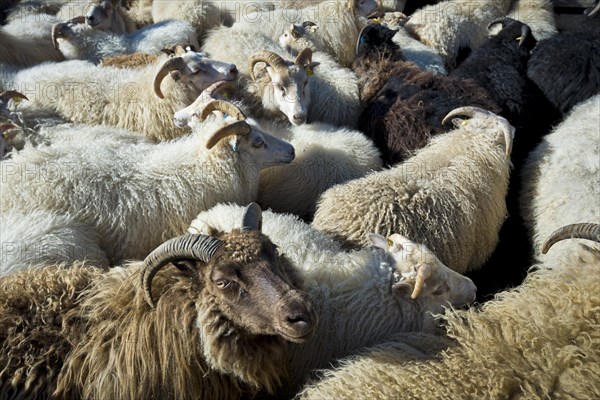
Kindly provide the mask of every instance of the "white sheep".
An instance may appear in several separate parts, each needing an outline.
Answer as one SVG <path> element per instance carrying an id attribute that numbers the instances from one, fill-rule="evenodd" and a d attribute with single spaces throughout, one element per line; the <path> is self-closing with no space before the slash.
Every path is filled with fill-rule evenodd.
<path id="1" fill-rule="evenodd" d="M 286 395 L 292 394 L 314 369 L 325 367 L 340 357 L 354 353 L 364 346 L 377 343 L 394 333 L 413 331 L 436 332 L 437 324 L 431 314 L 443 311 L 443 306 L 450 304 L 457 306 L 468 304 L 475 298 L 475 287 L 470 279 L 462 276 L 446 267 L 424 246 L 413 242 L 399 235 L 393 235 L 387 238 L 377 235 L 370 236 L 376 248 L 344 253 L 332 238 L 315 230 L 293 216 L 268 212 L 263 213 L 263 230 L 286 256 L 298 267 L 306 283 L 305 288 L 313 300 L 320 321 L 314 336 L 301 346 L 291 345 L 288 366 L 291 375 L 285 384 Z M 219 205 L 202 213 L 193 221 L 187 232 L 206 234 L 232 225 L 242 212 L 241 206 Z"/>
<path id="2" fill-rule="evenodd" d="M 589 399 L 598 397 L 600 372 L 600 324 L 598 316 L 600 285 L 599 273 L 600 251 L 586 246 L 564 261 L 548 260 L 536 268 L 519 287 L 499 294 L 481 307 L 467 310 L 452 310 L 441 317 L 452 342 L 430 335 L 417 336 L 399 335 L 362 351 L 359 355 L 337 361 L 337 368 L 324 371 L 294 398 L 305 400 L 321 400 L 354 399 L 359 400 L 408 398 L 415 399 L 471 399 L 475 400 L 508 398 Z M 600 227 L 596 226 L 596 241 L 600 243 Z"/>
<path id="3" fill-rule="evenodd" d="M 34 116 L 43 111 L 52 112 L 73 122 L 88 124 L 99 124 L 122 128 L 141 133 L 155 140 L 165 140 L 177 137 L 189 131 L 175 127 L 172 122 L 173 113 L 193 102 L 200 92 L 214 82 L 220 80 L 234 80 L 238 77 L 235 65 L 212 60 L 196 52 L 179 48 L 175 57 L 169 58 L 165 55 L 160 56 L 154 63 L 143 68 L 130 70 L 107 67 L 98 67 L 86 61 L 74 60 L 58 63 L 48 63 L 22 70 L 4 70 L 0 78 L 0 87 L 14 89 L 26 94 L 29 99 L 21 109 L 25 115 Z"/>
<path id="4" fill-rule="evenodd" d="M 59 49 L 66 59 L 85 59 L 97 64 L 104 58 L 119 55 L 139 52 L 153 54 L 159 54 L 161 50 L 175 47 L 180 44 L 185 47 L 189 45 L 195 48 L 199 47 L 194 31 L 190 24 L 184 21 L 176 20 L 166 20 L 145 27 L 127 34 L 119 34 L 109 31 L 94 30 L 84 23 L 83 16 L 75 19 L 55 24 L 52 29 L 52 36 L 55 47 Z"/>
<path id="5" fill-rule="evenodd" d="M 550 37 L 558 32 L 555 19 L 553 2 L 549 0 L 515 0 L 506 16 L 522 22 L 528 25 L 531 29 L 536 40 L 540 41 Z"/>
<path id="6" fill-rule="evenodd" d="M 502 0 L 498 1 L 488 0 L 473 1 L 469 0 L 446 0 L 437 4 L 424 6 L 412 14 L 409 20 L 405 25 L 407 31 L 426 45 L 433 48 L 442 56 L 449 67 L 455 67 L 461 49 L 478 47 L 487 37 L 488 33 L 486 29 L 489 23 L 497 18 L 505 16 L 509 10 L 512 0 Z"/>
<path id="7" fill-rule="evenodd" d="M 85 19 L 87 24 L 94 29 L 101 30 L 108 30 L 118 34 L 122 34 L 135 31 L 137 27 L 135 21 L 130 17 L 125 9 L 121 4 L 121 0 L 93 0 L 89 3 L 89 7 L 85 15 Z"/>
<path id="8" fill-rule="evenodd" d="M 372 173 L 363 178 L 333 187 L 324 193 L 318 203 L 313 223 L 314 227 L 330 234 L 350 245 L 366 245 L 366 233 L 373 232 L 386 235 L 399 233 L 426 245 L 449 267 L 461 273 L 480 267 L 492 253 L 498 242 L 498 233 L 506 217 L 506 196 L 511 165 L 510 158 L 514 129 L 505 119 L 487 111 L 473 107 L 463 107 L 448 113 L 444 122 L 455 116 L 465 115 L 473 118 L 462 123 L 452 120 L 458 126 L 455 130 L 432 138 L 427 146 L 417 152 L 414 156 L 386 171 Z"/>
<path id="9" fill-rule="evenodd" d="M 99 245 L 112 265 L 122 260 L 143 257 L 165 239 L 181 233 L 197 213 L 218 203 L 230 201 L 245 205 L 257 197 L 260 170 L 269 166 L 293 161 L 295 149 L 289 144 L 262 131 L 255 121 L 248 119 L 231 123 L 232 116 L 226 121 L 212 120 L 205 123 L 192 134 L 173 141 L 156 144 L 141 136 L 104 127 L 80 126 L 52 134 L 52 145 L 25 149 L 2 163 L 3 190 L 0 196 L 1 209 L 27 212 L 39 209 L 70 214 L 79 222 L 92 226 L 100 237 Z M 228 107 L 229 115 L 244 118 L 238 110 Z M 2 271 L 12 267 L 3 265 Z"/>
<path id="10" fill-rule="evenodd" d="M 570 253 L 578 241 L 567 241 L 556 244 L 549 255 L 541 254 L 540 249 L 543 242 L 555 229 L 565 225 L 589 221 L 596 222 L 600 221 L 600 94 L 574 107 L 562 123 L 542 139 L 541 143 L 531 152 L 523 168 L 520 200 L 523 217 L 533 241 L 536 259 L 543 262 L 549 258 L 559 258 Z"/>
<path id="11" fill-rule="evenodd" d="M 373 171 L 380 170 L 382 166 L 382 161 L 379 153 L 372 141 L 364 136 L 360 131 L 318 123 L 304 125 L 297 127 L 280 124 L 269 124 L 264 121 L 260 124 L 268 132 L 291 143 L 296 148 L 296 158 L 292 163 L 265 169 L 261 173 L 258 201 L 262 206 L 278 212 L 289 212 L 312 220 L 317 201 L 322 193 L 331 187 L 355 179 L 360 178 Z"/>

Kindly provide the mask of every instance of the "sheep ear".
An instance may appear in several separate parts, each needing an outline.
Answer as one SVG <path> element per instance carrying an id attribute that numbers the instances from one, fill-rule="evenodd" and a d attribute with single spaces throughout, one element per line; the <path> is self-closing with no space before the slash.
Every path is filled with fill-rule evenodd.
<path id="1" fill-rule="evenodd" d="M 394 243 L 397 247 L 397 249 L 406 252 L 406 254 L 410 254 L 417 250 L 417 244 L 412 241 L 406 237 L 402 235 L 396 233 L 391 235 L 387 238 Z"/>
<path id="2" fill-rule="evenodd" d="M 403 280 L 400 281 L 392 285 L 392 290 L 394 294 L 395 295 L 403 299 L 411 299 L 411 296 L 414 289 L 414 284 L 409 281 Z"/>
<path id="3" fill-rule="evenodd" d="M 299 25 L 293 24 L 292 23 L 291 34 L 294 39 L 297 39 L 301 37 L 302 35 L 301 28 Z"/>
<path id="4" fill-rule="evenodd" d="M 385 250 L 388 250 L 390 246 L 390 243 L 387 238 L 381 235 L 374 233 L 368 233 L 368 238 L 374 246 Z"/>
<path id="5" fill-rule="evenodd" d="M 186 54 L 186 50 L 183 46 L 179 45 L 178 44 L 175 48 L 174 52 L 176 56 L 184 56 L 182 55 Z"/>

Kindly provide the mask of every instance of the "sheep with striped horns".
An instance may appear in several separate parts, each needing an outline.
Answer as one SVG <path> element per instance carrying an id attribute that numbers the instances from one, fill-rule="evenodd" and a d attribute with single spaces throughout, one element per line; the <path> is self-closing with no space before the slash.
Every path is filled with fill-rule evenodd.
<path id="1" fill-rule="evenodd" d="M 599 247 L 580 246 L 567 260 L 546 260 L 530 273 L 522 285 L 512 290 L 501 293 L 478 309 L 453 310 L 441 317 L 452 340 L 447 350 L 433 355 L 428 349 L 442 347 L 448 342 L 429 336 L 410 338 L 401 337 L 363 350 L 360 355 L 340 360 L 336 369 L 322 371 L 320 380 L 314 380 L 295 397 L 299 400 L 334 400 L 348 398 L 359 400 L 408 398 L 417 399 L 444 399 L 553 398 L 596 399 L 600 391 L 600 319 L 598 313 L 600 305 L 600 282 L 598 276 L 600 261 Z M 585 224 L 552 235 L 545 244 L 544 249 L 560 240 L 571 238 L 588 239 L 600 244 L 600 226 Z M 478 368 L 465 368 L 469 364 Z"/>
<path id="2" fill-rule="evenodd" d="M 388 238 L 377 235 L 368 235 L 375 247 L 347 253 L 328 235 L 318 231 L 294 216 L 265 211 L 263 229 L 286 256 L 297 265 L 306 283 L 305 288 L 314 301 L 316 311 L 319 316 L 319 324 L 313 337 L 302 345 L 291 345 L 287 362 L 290 376 L 278 394 L 282 397 L 290 398 L 314 369 L 327 367 L 330 363 L 343 356 L 356 353 L 362 347 L 379 343 L 390 335 L 411 331 L 437 333 L 439 328 L 431 313 L 439 313 L 449 304 L 460 307 L 470 303 L 475 298 L 475 286 L 469 278 L 462 276 L 443 265 L 435 255 L 425 247 L 397 234 L 392 235 Z M 220 205 L 201 213 L 192 223 L 188 232 L 204 234 L 234 226 L 242 211 L 241 207 L 233 205 Z"/>
<path id="3" fill-rule="evenodd" d="M 352 67 L 358 76 L 361 100 L 365 105 L 359 119 L 358 128 L 374 141 L 381 152 L 385 164 L 392 165 L 405 160 L 415 151 L 426 145 L 430 137 L 450 130 L 441 123 L 444 116 L 455 108 L 466 106 L 474 106 L 496 112 L 501 110 L 483 87 L 468 79 L 448 77 L 423 71 L 413 63 L 405 60 L 402 51 L 393 40 L 396 32 L 378 24 L 373 24 L 364 28 L 356 45 L 357 57 Z"/>
<path id="4" fill-rule="evenodd" d="M 506 196 L 511 165 L 510 160 L 514 129 L 505 119 L 485 110 L 472 107 L 462 107 L 451 112 L 445 117 L 443 123 L 451 120 L 457 127 L 448 133 L 432 138 L 427 146 L 419 151 L 411 158 L 385 171 L 372 173 L 363 178 L 333 187 L 324 193 L 319 201 L 312 225 L 353 247 L 366 244 L 365 235 L 371 231 L 385 236 L 398 233 L 424 244 L 434 252 L 444 264 L 460 273 L 479 268 L 492 253 L 498 242 L 498 233 L 506 217 Z M 453 117 L 468 116 L 472 119 L 461 122 Z"/>
<path id="5" fill-rule="evenodd" d="M 171 141 L 156 144 L 134 133 L 98 126 L 67 127 L 65 132 L 53 132 L 51 145 L 25 149 L 2 163 L 3 189 L 0 194 L 0 204 L 3 212 L 10 210 L 24 213 L 39 210 L 73 215 L 78 223 L 84 223 L 94 228 L 100 238 L 98 245 L 112 266 L 126 259 L 135 259 L 145 256 L 164 239 L 182 233 L 197 213 L 221 202 L 233 202 L 244 204 L 255 200 L 258 192 L 260 170 L 269 166 L 291 162 L 295 156 L 293 146 L 264 132 L 254 120 L 245 118 L 241 111 L 230 104 L 220 102 L 215 105 L 230 116 L 225 120 L 209 120 L 202 124 L 190 135 Z M 24 235 L 11 235 L 18 238 L 24 249 L 34 240 Z M 15 269 L 10 265 L 2 265 L 0 272 Z M 91 248 L 90 253 L 99 254 L 98 248 Z M 27 232 L 36 232 L 32 227 Z"/>
<path id="6" fill-rule="evenodd" d="M 586 221 L 600 221 L 600 187 L 599 183 L 600 167 L 598 160 L 600 156 L 600 95 L 596 95 L 574 107 L 567 117 L 549 134 L 544 137 L 539 145 L 531 152 L 524 165 L 522 175 L 522 190 L 520 196 L 521 212 L 534 247 L 536 259 L 544 263 L 549 256 L 554 258 L 560 255 L 573 253 L 569 241 L 556 244 L 551 255 L 544 255 L 539 250 L 546 237 L 561 226 Z"/>
<path id="7" fill-rule="evenodd" d="M 144 68 L 127 70 L 107 67 L 99 67 L 85 61 L 73 60 L 57 64 L 44 64 L 24 70 L 13 71 L 9 70 L 0 75 L 0 87 L 8 86 L 29 96 L 29 101 L 21 107 L 24 115 L 37 115 L 41 110 L 50 111 L 72 122 L 96 125 L 105 125 L 139 132 L 154 140 L 169 140 L 190 132 L 173 126 L 172 117 L 175 112 L 193 102 L 200 92 L 217 80 L 237 80 L 237 69 L 234 65 L 210 59 L 197 52 L 179 47 L 173 57 L 162 55 L 152 64 Z"/>
<path id="8" fill-rule="evenodd" d="M 302 279 L 291 262 L 277 251 L 270 239 L 260 231 L 261 210 L 256 204 L 249 204 L 240 226 L 230 232 L 213 235 L 183 235 L 165 242 L 149 254 L 143 262 L 135 261 L 106 272 L 88 265 L 57 265 L 0 278 L 0 364 L 0 397 L 25 398 L 118 398 L 237 399 L 261 391 L 273 394 L 286 375 L 285 363 L 287 342 L 302 343 L 310 338 L 318 322 L 312 301 L 302 288 Z"/>
<path id="9" fill-rule="evenodd" d="M 55 47 L 60 50 L 66 59 L 81 59 L 88 60 L 96 64 L 104 58 L 125 54 L 138 53 L 158 54 L 164 49 L 181 45 L 185 47 L 189 45 L 195 48 L 199 47 L 192 27 L 186 21 L 172 20 L 167 20 L 156 24 L 152 24 L 128 34 L 119 34 L 109 31 L 94 30 L 86 26 L 84 17 L 77 17 L 68 21 L 55 24 L 52 29 L 52 38 Z"/>

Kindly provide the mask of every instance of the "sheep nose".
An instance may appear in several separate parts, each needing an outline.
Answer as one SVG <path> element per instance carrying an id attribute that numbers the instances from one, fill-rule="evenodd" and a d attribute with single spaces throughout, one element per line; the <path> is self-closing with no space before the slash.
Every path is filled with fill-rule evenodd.
<path id="1" fill-rule="evenodd" d="M 301 125 L 305 123 L 306 121 L 306 116 L 303 114 L 295 114 L 293 117 L 293 123 L 297 125 Z"/>
<path id="2" fill-rule="evenodd" d="M 291 327 L 296 330 L 302 331 L 306 330 L 312 326 L 311 321 L 309 314 L 299 313 L 294 313 L 296 314 L 291 314 L 286 317 L 286 323 Z"/>
<path id="3" fill-rule="evenodd" d="M 86 21 L 87 24 L 91 26 L 97 25 L 96 24 L 96 18 L 92 15 L 85 17 Z"/>

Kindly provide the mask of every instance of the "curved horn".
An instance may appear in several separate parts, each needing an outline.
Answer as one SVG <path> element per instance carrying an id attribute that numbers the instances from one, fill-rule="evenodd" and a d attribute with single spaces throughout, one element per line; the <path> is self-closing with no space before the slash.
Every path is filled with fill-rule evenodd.
<path id="1" fill-rule="evenodd" d="M 52 27 L 51 35 L 51 39 L 53 44 L 53 47 L 58 50 L 59 49 L 59 45 L 57 39 L 62 36 L 62 31 L 66 26 L 67 28 L 67 23 L 62 22 L 60 23 L 55 23 Z"/>
<path id="2" fill-rule="evenodd" d="M 476 107 L 469 106 L 465 107 L 460 107 L 448 113 L 442 121 L 442 124 L 447 124 L 454 116 L 467 116 L 472 118 L 476 116 L 484 117 L 492 117 L 498 120 L 501 125 L 504 136 L 506 148 L 505 153 L 507 159 L 509 158 L 512 151 L 513 133 L 513 127 L 505 118 L 501 117 L 490 111 Z"/>
<path id="3" fill-rule="evenodd" d="M 418 270 L 415 285 L 413 291 L 411 295 L 411 299 L 416 299 L 420 294 L 424 285 L 426 280 L 430 278 L 431 274 L 431 267 L 426 264 L 421 264 Z"/>
<path id="4" fill-rule="evenodd" d="M 501 24 L 503 29 L 504 28 L 506 27 L 507 20 L 509 20 L 509 18 L 505 17 L 501 17 L 495 19 L 488 24 L 486 28 L 488 30 L 490 30 L 491 27 L 497 24 Z"/>
<path id="5" fill-rule="evenodd" d="M 597 1 L 595 5 L 595 6 L 589 8 L 584 11 L 584 15 L 585 14 L 589 17 L 594 17 L 600 10 L 600 1 Z"/>
<path id="6" fill-rule="evenodd" d="M 295 60 L 294 62 L 296 65 L 304 67 L 306 65 L 311 63 L 312 59 L 312 50 L 309 48 L 304 48 L 298 55 Z"/>
<path id="7" fill-rule="evenodd" d="M 162 82 L 165 76 L 170 72 L 174 70 L 179 70 L 183 69 L 186 65 L 185 61 L 180 57 L 176 57 L 170 59 L 166 61 L 158 72 L 155 78 L 154 83 L 154 91 L 157 96 L 163 100 L 164 96 L 160 88 Z"/>
<path id="8" fill-rule="evenodd" d="M 371 25 L 366 25 L 359 33 L 357 41 L 355 48 L 355 55 L 359 55 L 359 48 L 362 43 L 363 45 L 364 40 L 364 36 L 371 30 L 375 29 L 373 24 L 369 24 Z"/>
<path id="9" fill-rule="evenodd" d="M 0 94 L 0 102 L 6 103 L 10 100 L 12 99 L 16 99 L 29 100 L 25 95 L 21 93 L 16 91 L 10 90 L 11 91 L 6 91 Z"/>
<path id="10" fill-rule="evenodd" d="M 220 129 L 213 134 L 211 138 L 207 141 L 206 146 L 207 149 L 211 149 L 213 147 L 222 139 L 229 136 L 234 135 L 247 135 L 251 132 L 251 128 L 249 124 L 245 121 L 239 121 L 228 125 Z"/>
<path id="11" fill-rule="evenodd" d="M 600 243 L 600 225 L 591 223 L 579 223 L 577 224 L 573 224 L 562 227 L 554 231 L 546 240 L 543 244 L 541 250 L 542 254 L 546 254 L 553 245 L 558 242 L 563 240 L 572 238 L 575 239 L 583 239 L 592 240 Z"/>
<path id="12" fill-rule="evenodd" d="M 223 243 L 222 241 L 211 236 L 196 234 L 187 234 L 172 239 L 162 244 L 146 257 L 141 275 L 141 286 L 144 291 L 145 298 L 150 307 L 154 308 L 155 304 L 152 297 L 151 290 L 152 280 L 162 267 L 170 262 L 185 259 L 192 259 L 204 262 L 208 262 Z"/>
<path id="13" fill-rule="evenodd" d="M 521 27 L 521 40 L 519 44 L 519 47 L 524 47 L 528 49 L 529 45 L 532 50 L 535 46 L 537 42 L 531 31 L 531 29 L 527 24 L 523 24 Z"/>
<path id="14" fill-rule="evenodd" d="M 250 75 L 253 81 L 255 80 L 254 70 L 254 66 L 259 62 L 264 62 L 268 65 L 275 69 L 280 69 L 287 68 L 287 65 L 283 58 L 277 54 L 273 52 L 265 50 L 261 52 L 253 54 L 249 60 L 249 67 Z"/>
<path id="15" fill-rule="evenodd" d="M 251 231 L 256 230 L 260 232 L 262 228 L 262 211 L 260 207 L 257 203 L 253 202 L 246 207 L 242 220 L 242 231 Z"/>
<path id="16" fill-rule="evenodd" d="M 233 104 L 226 101 L 218 100 L 214 100 L 206 105 L 202 111 L 199 116 L 200 121 L 204 121 L 208 116 L 212 112 L 216 110 L 220 111 L 233 117 L 241 121 L 246 119 L 245 115 L 242 112 L 238 107 Z"/>
<path id="17" fill-rule="evenodd" d="M 302 24 L 302 25 L 304 28 L 308 27 L 317 26 L 317 24 L 311 21 L 304 21 Z"/>

